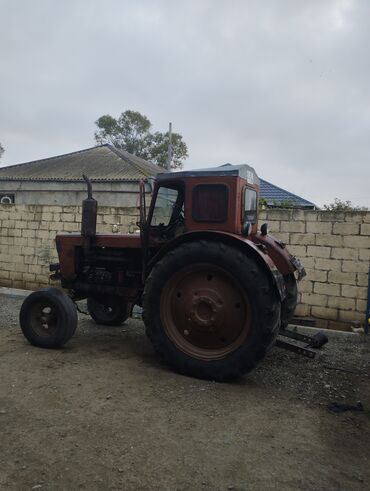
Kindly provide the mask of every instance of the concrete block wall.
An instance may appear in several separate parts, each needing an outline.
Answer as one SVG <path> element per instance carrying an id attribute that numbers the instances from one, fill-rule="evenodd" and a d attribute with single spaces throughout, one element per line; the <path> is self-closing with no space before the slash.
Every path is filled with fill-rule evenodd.
<path id="1" fill-rule="evenodd" d="M 260 223 L 268 222 L 271 233 L 288 245 L 290 251 L 302 260 L 308 275 L 299 285 L 299 302 L 296 315 L 315 318 L 319 326 L 333 328 L 348 329 L 354 321 L 364 322 L 367 293 L 368 271 L 370 259 L 370 212 L 332 212 L 289 210 L 268 210 L 260 212 Z M 9 205 L 0 205 L 0 285 L 18 288 L 35 289 L 49 284 L 48 263 L 57 261 L 54 240 L 57 232 L 72 232 L 80 230 L 81 206 Z M 98 221 L 98 231 L 112 233 L 115 224 L 120 232 L 135 232 L 139 215 L 137 207 L 125 208 L 99 206 Z"/>
<path id="2" fill-rule="evenodd" d="M 57 262 L 57 257 L 54 240 L 57 232 L 75 232 L 80 230 L 81 214 L 81 206 L 13 205 L 0 205 L 0 286 L 29 289 L 35 289 L 49 285 L 49 272 L 48 265 L 52 262 Z M 138 211 L 137 207 L 127 208 L 100 207 L 97 222 L 97 228 L 99 232 L 113 232 L 113 225 L 118 225 L 118 232 L 133 232 L 137 229 Z"/>
<path id="3" fill-rule="evenodd" d="M 356 321 L 364 324 L 367 300 L 368 273 L 370 260 L 370 212 L 340 212 L 272 209 L 260 212 L 260 223 L 267 222 L 270 233 L 287 244 L 290 252 L 299 257 L 308 275 L 299 283 L 299 303 L 296 310 L 298 316 L 315 318 L 317 326 L 338 329 L 349 329 L 351 324 Z"/>

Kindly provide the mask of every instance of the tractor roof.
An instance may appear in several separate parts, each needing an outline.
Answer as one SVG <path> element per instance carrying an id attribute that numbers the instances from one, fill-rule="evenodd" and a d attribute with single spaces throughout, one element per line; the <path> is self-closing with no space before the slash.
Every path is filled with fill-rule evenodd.
<path id="1" fill-rule="evenodd" d="M 228 176 L 240 177 L 247 180 L 251 184 L 259 185 L 259 179 L 253 167 L 246 164 L 240 165 L 225 164 L 220 166 L 201 169 L 197 169 L 185 171 L 169 172 L 157 174 L 156 179 L 161 181 L 163 180 L 183 178 L 194 177 Z"/>

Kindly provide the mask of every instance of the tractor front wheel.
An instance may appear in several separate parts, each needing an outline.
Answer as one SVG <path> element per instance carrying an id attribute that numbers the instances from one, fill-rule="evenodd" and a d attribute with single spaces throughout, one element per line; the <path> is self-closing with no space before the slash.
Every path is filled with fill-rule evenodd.
<path id="1" fill-rule="evenodd" d="M 147 334 L 156 350 L 170 366 L 181 373 L 201 378 L 223 381 L 237 377 L 253 369 L 273 344 L 279 328 L 281 303 L 271 277 L 264 267 L 235 248 L 219 243 L 208 241 L 201 241 L 182 245 L 166 254 L 153 268 L 146 282 L 143 298 L 143 316 Z"/>
<path id="2" fill-rule="evenodd" d="M 73 335 L 77 326 L 77 315 L 76 308 L 71 299 L 63 292 L 55 288 L 44 288 L 29 295 L 24 301 L 21 307 L 20 314 L 20 324 L 23 334 L 32 345 L 45 348 L 61 348 Z"/>
<path id="3" fill-rule="evenodd" d="M 109 326 L 119 326 L 129 317 L 131 304 L 119 297 L 101 297 L 97 298 L 89 297 L 87 300 L 87 308 L 90 315 L 97 324 Z"/>

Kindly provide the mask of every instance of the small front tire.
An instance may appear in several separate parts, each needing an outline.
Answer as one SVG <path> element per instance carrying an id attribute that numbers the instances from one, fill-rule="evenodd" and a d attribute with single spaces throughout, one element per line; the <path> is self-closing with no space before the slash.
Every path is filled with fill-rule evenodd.
<path id="1" fill-rule="evenodd" d="M 24 301 L 21 307 L 20 314 L 20 325 L 23 333 L 26 338 L 32 345 L 45 348 L 61 348 L 73 335 L 77 326 L 77 312 L 73 301 L 63 292 L 55 288 L 44 288 L 29 295 Z"/>
<path id="2" fill-rule="evenodd" d="M 124 299 L 119 297 L 103 297 L 99 298 L 89 297 L 87 300 L 87 308 L 90 315 L 97 324 L 109 326 L 120 326 L 129 317 L 131 305 Z"/>

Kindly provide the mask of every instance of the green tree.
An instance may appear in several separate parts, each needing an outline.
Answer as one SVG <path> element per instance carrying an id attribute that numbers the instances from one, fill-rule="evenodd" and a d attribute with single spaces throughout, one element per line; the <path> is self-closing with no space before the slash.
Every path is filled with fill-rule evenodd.
<path id="1" fill-rule="evenodd" d="M 1 144 L 0 142 L 0 160 L 2 156 L 2 154 L 3 154 L 5 150 Z"/>
<path id="2" fill-rule="evenodd" d="M 136 111 L 126 110 L 116 119 L 109 115 L 103 115 L 95 122 L 97 129 L 94 134 L 95 140 L 98 144 L 108 143 L 119 149 L 121 149 L 166 168 L 167 164 L 167 159 L 169 139 L 169 133 L 150 132 L 152 125 L 149 119 L 144 115 Z M 177 133 L 172 133 L 172 155 L 171 168 L 181 168 L 185 159 L 188 155 L 186 143 L 183 140 L 181 135 Z"/>
<path id="3" fill-rule="evenodd" d="M 329 211 L 366 211 L 369 209 L 366 207 L 362 207 L 353 205 L 351 201 L 344 201 L 340 199 L 336 198 L 335 198 L 333 203 L 331 203 L 327 205 L 323 205 L 324 210 Z"/>

